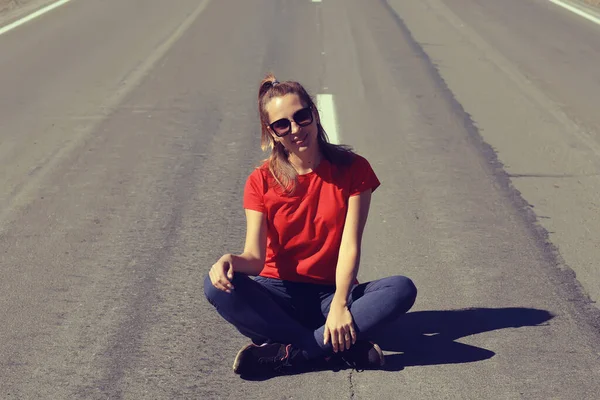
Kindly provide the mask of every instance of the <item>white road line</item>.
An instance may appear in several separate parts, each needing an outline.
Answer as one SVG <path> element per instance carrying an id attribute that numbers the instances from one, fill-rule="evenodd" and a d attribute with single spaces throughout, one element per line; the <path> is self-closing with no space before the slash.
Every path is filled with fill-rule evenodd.
<path id="1" fill-rule="evenodd" d="M 569 4 L 560 0 L 548 0 L 551 2 L 572 12 L 586 19 L 599 25 L 600 25 L 600 18 L 594 16 L 589 13 L 588 13 L 577 7 Z"/>
<path id="2" fill-rule="evenodd" d="M 312 0 L 312 3 L 321 3 L 321 0 Z"/>
<path id="3" fill-rule="evenodd" d="M 0 35 L 1 35 L 11 30 L 32 20 L 50 11 L 71 1 L 72 0 L 60 0 L 47 6 L 37 11 L 14 22 L 4 27 L 0 28 Z"/>
<path id="4" fill-rule="evenodd" d="M 338 127 L 336 117 L 335 108 L 333 100 L 333 95 L 329 94 L 317 94 L 316 100 L 319 111 L 320 118 L 321 124 L 325 130 L 329 138 L 330 142 L 336 144 L 340 144 L 338 132 Z"/>

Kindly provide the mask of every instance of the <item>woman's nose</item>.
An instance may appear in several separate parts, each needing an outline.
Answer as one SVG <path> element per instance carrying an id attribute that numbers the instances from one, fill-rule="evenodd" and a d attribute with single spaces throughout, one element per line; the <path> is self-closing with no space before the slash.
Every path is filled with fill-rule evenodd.
<path id="1" fill-rule="evenodd" d="M 294 121 L 292 121 L 291 124 L 291 132 L 292 134 L 296 134 L 300 129 L 300 126 Z"/>

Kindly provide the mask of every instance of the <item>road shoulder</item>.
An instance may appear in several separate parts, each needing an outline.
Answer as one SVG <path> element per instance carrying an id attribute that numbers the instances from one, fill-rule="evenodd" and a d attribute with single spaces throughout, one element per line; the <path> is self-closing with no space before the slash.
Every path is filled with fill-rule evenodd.
<path id="1" fill-rule="evenodd" d="M 482 137 L 495 151 L 514 188 L 529 205 L 524 211 L 535 216 L 535 224 L 544 231 L 548 245 L 555 246 L 560 269 L 568 273 L 572 270 L 582 286 L 582 291 L 594 301 L 600 300 L 600 283 L 594 262 L 600 255 L 600 250 L 594 240 L 600 233 L 597 212 L 598 202 L 594 193 L 600 192 L 600 180 L 596 172 L 600 164 L 600 146 L 563 113 L 560 107 L 547 97 L 518 70 L 513 63 L 495 50 L 439 0 L 428 0 L 421 2 L 409 2 L 401 0 L 390 0 L 390 5 L 410 30 L 415 39 L 435 65 L 448 87 L 473 120 Z"/>

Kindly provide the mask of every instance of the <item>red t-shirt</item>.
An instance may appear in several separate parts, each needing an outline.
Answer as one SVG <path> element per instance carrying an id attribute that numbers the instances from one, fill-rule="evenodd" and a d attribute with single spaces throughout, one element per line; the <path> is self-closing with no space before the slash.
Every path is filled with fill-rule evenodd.
<path id="1" fill-rule="evenodd" d="M 282 193 L 268 169 L 267 162 L 252 172 L 245 185 L 243 205 L 245 209 L 255 210 L 266 214 L 267 226 L 267 244 L 265 265 L 260 276 L 292 281 L 326 284 L 335 284 L 335 274 L 340 244 L 347 211 L 349 197 L 369 189 L 373 191 L 381 184 L 367 160 L 357 154 L 349 166 L 337 166 L 323 159 L 315 170 L 307 174 L 298 176 L 298 185 L 294 193 L 290 195 Z"/>

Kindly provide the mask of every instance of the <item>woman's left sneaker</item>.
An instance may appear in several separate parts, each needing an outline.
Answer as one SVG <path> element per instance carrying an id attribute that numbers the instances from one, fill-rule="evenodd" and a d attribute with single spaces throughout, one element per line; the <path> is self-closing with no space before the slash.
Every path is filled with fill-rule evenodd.
<path id="1" fill-rule="evenodd" d="M 295 348 L 290 344 L 270 343 L 266 343 L 260 346 L 252 344 L 243 347 L 237 354 L 233 364 L 233 371 L 237 374 L 245 376 L 255 376 L 267 374 L 283 374 L 294 371 L 306 365 L 307 361 L 300 349 Z"/>

